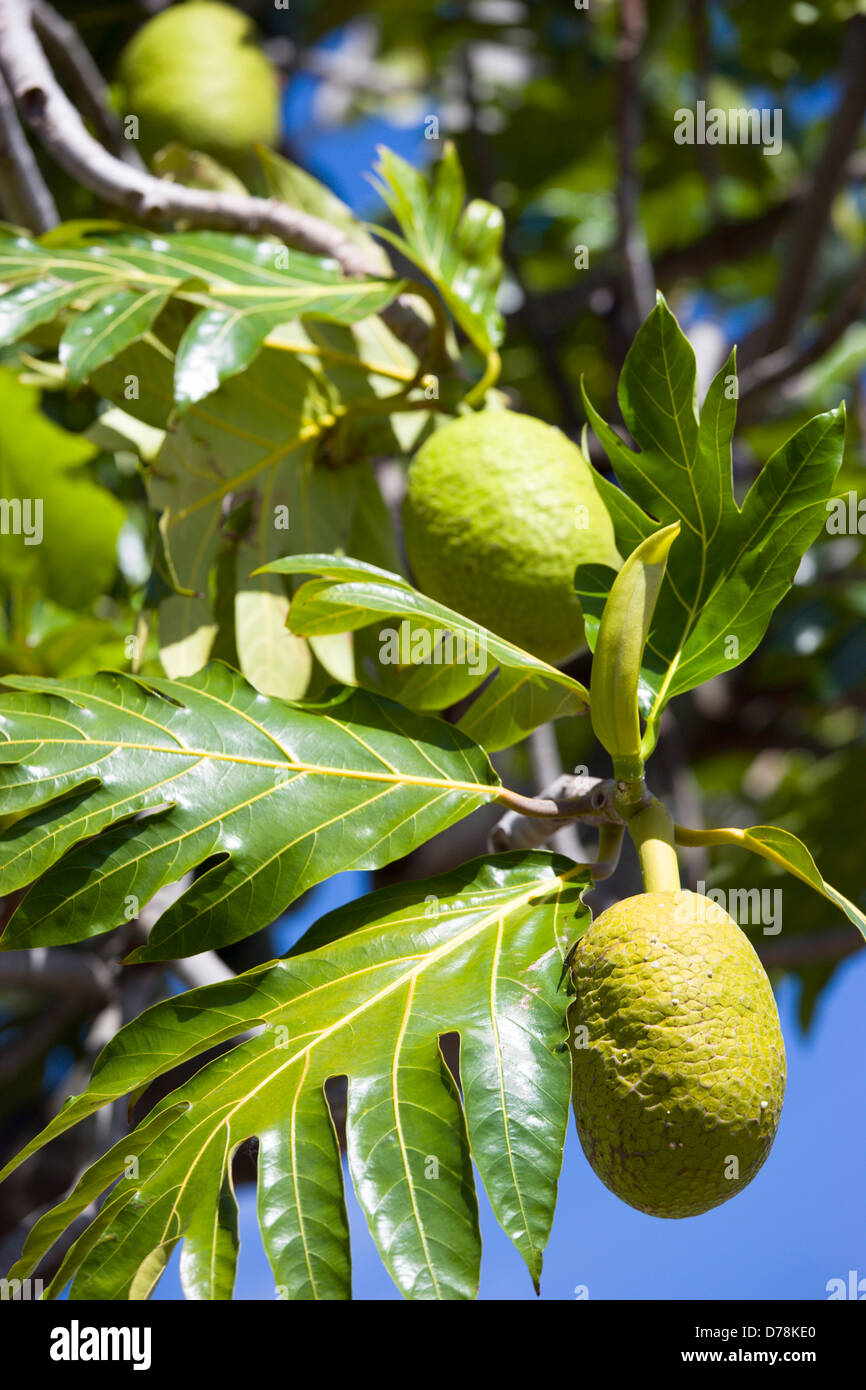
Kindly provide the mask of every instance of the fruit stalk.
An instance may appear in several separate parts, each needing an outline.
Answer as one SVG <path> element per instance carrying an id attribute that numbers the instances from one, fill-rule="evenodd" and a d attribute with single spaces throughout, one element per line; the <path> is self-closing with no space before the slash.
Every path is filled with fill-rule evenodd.
<path id="1" fill-rule="evenodd" d="M 674 826 L 671 816 L 661 802 L 653 797 L 648 804 L 629 819 L 628 829 L 637 850 L 644 884 L 646 892 L 676 892 L 680 890 L 679 868 L 674 843 Z"/>

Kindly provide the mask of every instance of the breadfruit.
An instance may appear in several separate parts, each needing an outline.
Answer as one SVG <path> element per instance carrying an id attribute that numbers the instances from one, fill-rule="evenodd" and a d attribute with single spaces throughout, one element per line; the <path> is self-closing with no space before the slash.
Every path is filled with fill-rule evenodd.
<path id="1" fill-rule="evenodd" d="M 463 417 L 436 431 L 420 448 L 410 466 L 403 518 L 407 554 L 417 583 L 425 593 L 554 665 L 569 657 L 583 642 L 583 618 L 573 581 L 577 564 L 595 562 L 618 569 L 622 561 L 615 544 L 612 522 L 596 488 L 591 467 L 580 450 L 561 431 L 534 418 L 508 411 L 490 410 Z"/>
<path id="2" fill-rule="evenodd" d="M 570 965 L 576 995 L 570 1011 L 574 1114 L 584 1154 L 605 1185 L 629 1205 L 654 1216 L 676 1218 L 698 1215 L 728 1200 L 750 1182 L 768 1156 L 778 1126 L 785 1087 L 785 1050 L 772 988 L 755 950 L 736 923 L 719 905 L 700 895 L 684 892 L 649 892 L 623 900 L 605 911 L 579 940 Z"/>
<path id="3" fill-rule="evenodd" d="M 255 28 L 249 17 L 233 7 L 213 0 L 191 0 L 161 11 L 139 29 L 121 55 L 118 74 L 123 96 L 124 114 L 138 116 L 140 149 L 148 159 L 168 141 L 176 141 L 233 166 L 248 157 L 253 143 L 276 144 L 279 128 L 279 86 L 276 71 L 258 45 Z"/>

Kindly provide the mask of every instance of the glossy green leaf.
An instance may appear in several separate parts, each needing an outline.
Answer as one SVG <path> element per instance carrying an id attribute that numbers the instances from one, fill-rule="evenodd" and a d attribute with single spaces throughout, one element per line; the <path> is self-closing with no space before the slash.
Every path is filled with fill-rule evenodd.
<path id="1" fill-rule="evenodd" d="M 624 492 L 607 483 L 602 489 L 621 549 L 660 526 L 680 522 L 680 534 L 672 547 L 647 642 L 641 676 L 641 707 L 654 731 L 667 700 L 742 662 L 759 644 L 773 611 L 791 585 L 802 556 L 821 531 L 844 447 L 844 413 L 840 410 L 815 417 L 795 433 L 763 466 L 740 507 L 733 495 L 731 449 L 736 410 L 736 381 L 733 355 L 712 382 L 698 419 L 695 404 L 696 364 L 693 350 L 662 297 L 637 334 L 620 377 L 619 400 L 623 417 L 641 452 L 630 449 L 584 397 L 590 422 L 606 450 Z M 577 570 L 576 587 L 585 608 L 587 639 L 594 645 L 605 594 L 614 577 L 595 566 Z"/>
<path id="2" fill-rule="evenodd" d="M 189 326 L 179 346 L 175 363 L 174 398 L 180 411 L 211 394 L 228 377 L 244 372 L 260 351 L 267 336 L 281 324 L 302 315 L 325 317 L 348 325 L 380 312 L 392 301 L 401 286 L 392 281 L 348 282 L 334 270 L 303 267 L 301 272 L 284 272 L 285 287 L 262 303 L 263 293 L 240 295 L 232 292 L 232 307 L 203 309 Z"/>
<path id="3" fill-rule="evenodd" d="M 49 277 L 32 279 L 12 286 L 0 296 L 0 344 L 6 346 L 26 337 L 32 329 L 55 318 L 61 310 L 81 293 L 92 292 L 103 287 L 103 277 L 83 274 L 75 280 L 57 281 Z"/>
<path id="4" fill-rule="evenodd" d="M 461 328 L 484 353 L 501 343 L 504 323 L 495 302 L 503 271 L 501 252 L 505 224 L 499 207 L 478 198 L 466 205 L 466 185 L 455 146 L 448 140 L 430 177 L 384 147 L 380 147 L 375 185 L 393 214 L 401 231 L 399 236 L 384 227 L 375 229 L 430 278 Z"/>
<path id="5" fill-rule="evenodd" d="M 236 672 L 216 662 L 188 681 L 140 680 L 117 673 L 66 681 L 9 678 L 20 690 L 0 698 L 0 815 L 28 810 L 0 839 L 0 870 L 4 894 L 32 883 L 1 938 L 4 950 L 82 940 L 109 930 L 136 914 L 160 888 L 205 863 L 208 868 L 158 920 L 146 944 L 132 954 L 135 961 L 173 959 L 236 941 L 271 923 L 302 891 L 341 869 L 379 866 L 400 857 L 498 794 L 499 782 L 482 750 L 453 726 L 358 690 L 344 691 L 323 705 L 295 705 L 261 696 Z"/>
<path id="6" fill-rule="evenodd" d="M 418 591 L 400 576 L 347 557 L 306 553 L 276 560 L 265 567 L 266 573 L 313 574 L 321 577 L 302 585 L 294 598 L 289 619 L 292 630 L 309 637 L 351 631 L 370 626 L 385 615 L 401 621 L 378 629 L 378 662 L 357 672 L 362 684 L 375 680 L 404 704 L 420 709 L 444 709 L 478 690 L 492 673 L 498 672 L 459 721 L 458 727 L 492 751 L 513 744 L 540 724 L 558 716 L 584 713 L 588 694 L 579 682 Z"/>
<path id="7" fill-rule="evenodd" d="M 104 230 L 98 242 L 90 240 L 90 229 L 84 228 L 78 237 L 71 235 L 60 244 L 0 235 L 0 279 L 12 285 L 0 297 L 0 342 L 11 343 L 73 301 L 92 301 L 84 309 L 85 323 L 77 327 L 74 319 L 65 332 L 62 359 L 70 362 L 71 380 L 78 382 L 145 332 L 169 295 L 199 306 L 200 312 L 189 326 L 178 351 L 175 369 L 175 399 L 182 409 L 212 393 L 226 377 L 242 372 L 255 358 L 269 333 L 281 324 L 308 315 L 350 324 L 382 311 L 405 286 L 393 277 L 347 279 L 333 261 L 286 248 L 277 242 L 218 232 L 202 231 L 165 235 L 130 229 Z"/>
<path id="8" fill-rule="evenodd" d="M 93 307 L 77 315 L 66 328 L 60 342 L 59 357 L 66 370 L 69 384 L 78 385 L 89 379 L 92 372 L 115 356 L 148 331 L 167 302 L 168 294 L 158 290 L 143 291 L 123 289 L 101 296 Z"/>
<path id="9" fill-rule="evenodd" d="M 806 883 L 838 907 L 866 938 L 866 915 L 853 903 L 824 880 L 807 848 L 793 833 L 775 826 L 756 826 L 747 829 L 729 828 L 694 830 L 682 827 L 676 827 L 678 842 L 684 845 L 715 845 L 728 844 L 747 849 L 776 864 Z"/>
<path id="10" fill-rule="evenodd" d="M 91 1082 L 3 1172 L 114 1098 L 141 1091 L 160 1074 L 258 1025 L 264 1029 L 204 1066 L 154 1108 L 141 1125 L 86 1173 L 71 1196 L 35 1223 L 12 1278 L 31 1270 L 84 1205 L 137 1158 L 137 1179 L 121 1178 L 98 1215 L 68 1252 L 47 1296 L 57 1296 L 71 1277 L 73 1298 L 125 1298 L 161 1265 L 166 1244 L 183 1234 L 187 1296 L 224 1298 L 230 1293 L 235 1243 L 232 1214 L 225 1215 L 229 1154 L 250 1136 L 260 1138 L 259 1209 L 263 1239 L 279 1292 L 293 1301 L 350 1297 L 349 1248 L 339 1155 L 322 1088 L 327 1077 L 348 1075 L 348 1164 L 355 1190 L 386 1266 L 407 1299 L 471 1299 L 479 1286 L 480 1243 L 471 1156 L 499 1221 L 522 1255 L 537 1286 L 554 1208 L 568 1115 L 570 1080 L 563 958 L 590 918 L 579 898 L 589 879 L 566 860 L 541 851 L 480 859 L 433 879 L 387 887 L 325 917 L 289 956 L 217 985 L 189 992 L 152 1007 L 118 1033 L 98 1057 Z M 459 1033 L 462 1101 L 437 1042 L 445 1031 Z"/>

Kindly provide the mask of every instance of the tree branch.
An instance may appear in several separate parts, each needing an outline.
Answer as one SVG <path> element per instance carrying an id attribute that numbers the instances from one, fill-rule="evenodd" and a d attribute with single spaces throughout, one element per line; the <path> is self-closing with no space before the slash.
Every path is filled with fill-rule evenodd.
<path id="1" fill-rule="evenodd" d="M 104 961 L 91 953 L 55 947 L 48 951 L 45 947 L 0 954 L 0 990 L 15 990 L 71 996 L 77 1006 L 102 1005 L 114 995 L 116 972 Z"/>
<path id="2" fill-rule="evenodd" d="M 596 860 L 578 865 L 591 871 L 593 881 L 601 881 L 611 876 L 618 865 L 623 841 L 625 821 L 613 805 L 618 789 L 615 781 L 565 774 L 560 774 L 535 803 L 530 799 L 523 799 L 527 805 L 555 806 L 563 813 L 560 819 L 548 819 L 531 811 L 524 815 L 517 809 L 508 811 L 492 828 L 488 837 L 488 848 L 491 854 L 516 849 L 534 849 L 550 843 L 566 828 L 574 829 L 577 820 L 596 825 L 599 832 Z M 569 846 L 561 851 L 572 858 L 582 859 L 584 850 L 578 841 L 579 856 L 574 856 Z"/>
<path id="3" fill-rule="evenodd" d="M 850 326 L 860 318 L 866 301 L 866 254 L 863 255 L 844 294 L 817 334 L 805 346 L 787 345 L 759 359 L 739 374 L 739 394 L 741 406 L 745 400 L 761 395 L 769 388 L 775 388 L 795 378 L 823 357 Z M 741 418 L 748 419 L 753 412 L 749 408 Z"/>
<path id="4" fill-rule="evenodd" d="M 639 203 L 640 184 L 636 161 L 641 142 L 641 121 L 639 87 L 639 62 L 646 24 L 644 0 L 621 0 L 621 35 L 619 48 L 617 113 L 619 166 L 617 197 L 619 221 L 619 242 L 623 295 L 627 318 L 625 335 L 630 341 L 639 325 L 652 310 L 655 286 L 653 270 L 640 220 Z"/>
<path id="5" fill-rule="evenodd" d="M 803 204 L 811 187 L 811 180 L 805 179 L 795 183 L 786 196 L 752 217 L 720 222 L 687 245 L 660 251 L 654 261 L 656 282 L 663 288 L 687 276 L 699 274 L 727 261 L 740 260 L 764 249 L 785 226 Z M 591 297 L 597 290 L 615 290 L 616 276 L 613 266 L 602 265 L 584 276 L 579 284 L 549 291 L 537 296 L 538 305 L 550 333 L 560 332 L 572 326 L 576 317 L 586 311 Z M 861 182 L 866 179 L 866 150 L 851 156 L 845 165 L 843 182 Z"/>
<path id="6" fill-rule="evenodd" d="M 107 85 L 76 28 L 44 0 L 31 0 L 33 23 L 47 54 L 72 95 L 90 121 L 103 144 L 123 161 L 140 169 L 144 167 L 133 142 L 125 139 L 120 119 L 111 107 Z"/>
<path id="7" fill-rule="evenodd" d="M 554 723 L 542 724 L 531 732 L 527 741 L 527 750 L 534 784 L 547 788 L 551 788 L 562 785 L 563 769 Z M 577 861 L 584 859 L 585 854 L 576 820 L 572 819 L 569 823 L 551 833 L 548 842 L 553 849 Z M 549 790 L 543 795 L 551 795 Z"/>
<path id="8" fill-rule="evenodd" d="M 7 219 L 40 234 L 58 224 L 59 216 L 53 198 L 44 180 L 19 122 L 8 87 L 0 76 L 0 192 Z"/>
<path id="9" fill-rule="evenodd" d="M 346 233 L 313 216 L 273 199 L 193 189 L 158 178 L 144 170 L 130 167 L 104 148 L 89 132 L 77 110 L 57 82 L 30 23 L 28 0 L 0 0 L 0 62 L 20 112 L 57 163 L 86 187 L 115 206 L 122 207 L 136 219 L 181 218 L 192 226 L 271 234 L 299 249 L 333 258 L 349 276 L 380 275 L 380 269 Z M 393 330 L 414 347 L 429 340 L 428 327 L 404 297 L 384 314 Z"/>
<path id="10" fill-rule="evenodd" d="M 548 823 L 555 820 L 563 825 L 572 820 L 599 827 L 605 825 L 624 826 L 626 822 L 614 803 L 620 787 L 613 779 L 564 774 L 538 798 L 528 797 L 505 788 L 501 789 L 496 799 L 509 807 L 509 811 L 498 824 L 507 824 L 511 835 L 516 828 L 514 813 L 518 818 L 549 822 L 544 826 L 532 831 L 530 826 L 522 827 L 527 835 L 541 834 L 540 843 L 557 829 Z M 530 843 L 526 839 L 523 848 Z"/>
<path id="11" fill-rule="evenodd" d="M 857 143 L 866 105 L 866 15 L 858 15 L 849 21 L 843 56 L 843 93 L 831 125 L 806 198 L 803 202 L 792 230 L 787 253 L 779 281 L 774 312 L 769 322 L 757 329 L 743 345 L 740 362 L 747 364 L 782 347 L 790 338 L 808 300 L 823 238 L 830 217 L 833 200 L 844 180 L 846 163 Z"/>

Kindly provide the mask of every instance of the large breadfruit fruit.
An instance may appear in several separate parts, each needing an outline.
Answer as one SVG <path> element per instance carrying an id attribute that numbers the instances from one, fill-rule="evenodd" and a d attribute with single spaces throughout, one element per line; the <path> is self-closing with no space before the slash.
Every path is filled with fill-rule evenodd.
<path id="1" fill-rule="evenodd" d="M 406 549 L 416 582 L 425 593 L 554 665 L 564 660 L 583 643 L 583 618 L 572 580 L 577 564 L 595 562 L 619 568 L 621 560 L 615 544 L 612 522 L 596 488 L 591 467 L 581 452 L 561 431 L 534 418 L 508 411 L 490 410 L 463 417 L 434 432 L 416 454 L 410 467 L 404 513 Z"/>
<path id="2" fill-rule="evenodd" d="M 700 1214 L 726 1201 L 750 1183 L 768 1155 L 778 1127 L 785 1085 L 785 1050 L 772 988 L 755 950 L 732 918 L 716 902 L 686 891 L 646 893 L 623 900 L 603 913 L 579 941 L 571 963 L 575 997 L 570 1013 L 573 1067 L 573 1106 L 582 1147 L 593 1169 L 612 1192 L 637 1209 L 655 1216 L 679 1218 Z"/>

